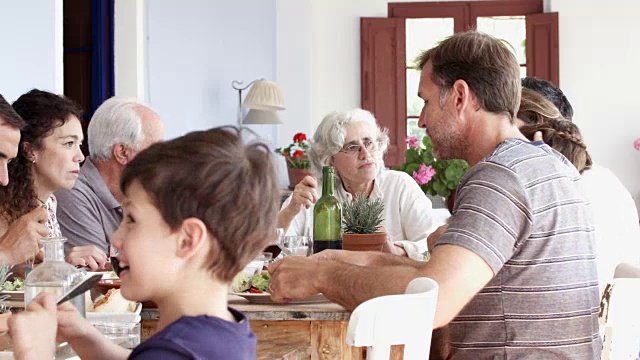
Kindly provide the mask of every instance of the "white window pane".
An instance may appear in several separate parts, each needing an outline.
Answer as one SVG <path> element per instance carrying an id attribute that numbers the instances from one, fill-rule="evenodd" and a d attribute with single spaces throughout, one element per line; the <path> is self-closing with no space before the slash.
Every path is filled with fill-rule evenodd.
<path id="1" fill-rule="evenodd" d="M 413 67 L 415 59 L 422 51 L 427 50 L 433 47 L 438 43 L 454 33 L 454 18 L 420 18 L 418 19 L 406 19 L 406 53 L 407 67 Z"/>
<path id="2" fill-rule="evenodd" d="M 527 70 L 526 66 L 521 66 L 520 69 L 520 74 L 521 78 L 525 78 L 527 75 Z"/>
<path id="3" fill-rule="evenodd" d="M 420 75 L 419 71 L 413 69 L 415 59 L 424 51 L 436 46 L 439 42 L 454 34 L 454 18 L 421 18 L 419 19 L 406 19 L 406 64 L 408 69 L 406 73 L 407 113 L 408 116 L 419 116 L 424 102 L 417 95 Z M 426 130 L 418 128 L 417 124 L 418 118 L 407 119 L 407 136 L 414 135 L 421 139 Z"/>
<path id="4" fill-rule="evenodd" d="M 407 100 L 407 116 L 418 116 L 421 112 L 424 101 L 417 96 L 420 76 L 421 72 L 410 68 L 406 70 Z"/>
<path id="5" fill-rule="evenodd" d="M 525 46 L 526 32 L 526 24 L 524 16 L 498 16 L 494 17 L 477 17 L 477 30 L 491 35 L 497 38 L 506 40 L 511 45 L 520 64 L 526 64 Z"/>
<path id="6" fill-rule="evenodd" d="M 422 128 L 419 128 L 417 124 L 418 123 L 418 119 L 414 118 L 408 118 L 407 121 L 407 136 L 416 136 L 417 138 L 421 140 L 424 135 L 426 134 L 426 130 Z"/>

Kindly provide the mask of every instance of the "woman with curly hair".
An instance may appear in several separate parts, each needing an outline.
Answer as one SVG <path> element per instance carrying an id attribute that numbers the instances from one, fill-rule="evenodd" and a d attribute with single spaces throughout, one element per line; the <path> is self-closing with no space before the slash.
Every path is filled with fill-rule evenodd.
<path id="1" fill-rule="evenodd" d="M 84 139 L 80 119 L 81 113 L 78 107 L 68 98 L 44 91 L 34 89 L 18 98 L 12 105 L 14 109 L 27 124 L 22 130 L 17 157 L 9 164 L 8 170 L 10 181 L 8 186 L 0 188 L 0 233 L 4 233 L 10 223 L 39 206 L 43 206 L 48 212 L 47 226 L 50 236 L 62 236 L 56 217 L 56 200 L 53 193 L 58 190 L 72 188 L 78 176 L 80 163 L 85 159 L 79 147 Z M 84 246 L 71 249 L 66 258 L 73 265 L 88 266 L 93 269 L 104 267 L 107 258 L 105 254 L 94 246 Z"/>

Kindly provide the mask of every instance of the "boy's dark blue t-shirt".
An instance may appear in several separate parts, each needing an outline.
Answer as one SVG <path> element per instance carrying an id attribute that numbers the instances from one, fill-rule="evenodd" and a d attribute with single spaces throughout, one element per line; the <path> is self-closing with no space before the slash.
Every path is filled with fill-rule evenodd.
<path id="1" fill-rule="evenodd" d="M 193 317 L 183 317 L 174 322 L 135 348 L 128 358 L 138 360 L 177 359 L 202 359 L 213 360 L 217 359 L 234 360 L 256 359 L 256 339 L 250 327 L 249 322 L 241 312 L 228 308 L 238 322 L 234 323 L 219 318 L 205 315 Z"/>

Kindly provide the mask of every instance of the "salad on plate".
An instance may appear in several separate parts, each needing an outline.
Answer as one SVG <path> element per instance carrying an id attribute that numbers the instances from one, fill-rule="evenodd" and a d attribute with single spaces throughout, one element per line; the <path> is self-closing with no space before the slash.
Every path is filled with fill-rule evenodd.
<path id="1" fill-rule="evenodd" d="M 231 286 L 231 291 L 235 293 L 268 294 L 268 290 L 270 278 L 268 271 L 262 271 L 250 276 L 243 271 L 237 274 L 232 281 Z"/>

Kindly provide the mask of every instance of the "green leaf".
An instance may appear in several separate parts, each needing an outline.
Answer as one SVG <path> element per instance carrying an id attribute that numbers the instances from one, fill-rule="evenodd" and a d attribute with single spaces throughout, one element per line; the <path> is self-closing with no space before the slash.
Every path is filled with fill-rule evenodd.
<path id="1" fill-rule="evenodd" d="M 424 151 L 422 155 L 422 163 L 424 163 L 426 165 L 432 165 L 435 161 L 435 160 L 432 155 L 428 152 Z"/>
<path id="2" fill-rule="evenodd" d="M 412 175 L 414 171 L 415 172 L 418 171 L 420 167 L 420 165 L 416 163 L 410 163 L 412 164 L 407 164 L 405 171 L 406 172 L 410 175 Z"/>

